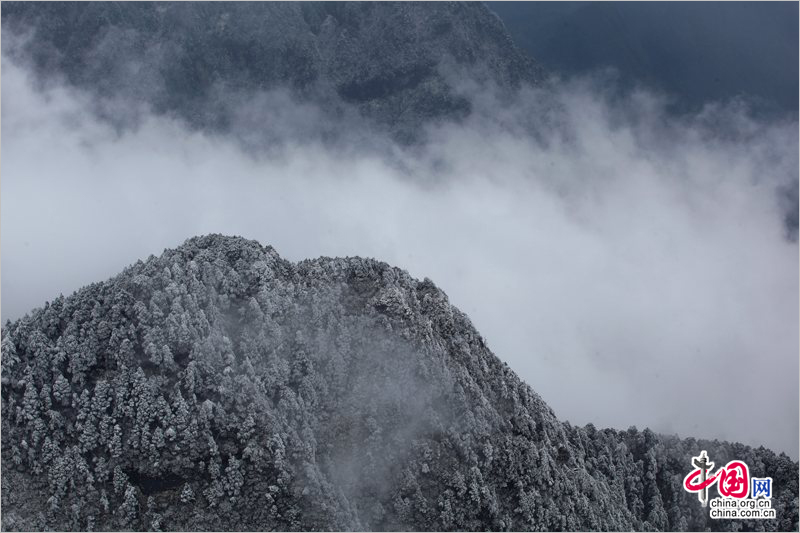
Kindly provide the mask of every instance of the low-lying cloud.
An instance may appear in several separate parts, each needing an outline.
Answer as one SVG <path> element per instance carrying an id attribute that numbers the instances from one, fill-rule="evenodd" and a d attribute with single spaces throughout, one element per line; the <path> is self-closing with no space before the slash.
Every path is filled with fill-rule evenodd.
<path id="1" fill-rule="evenodd" d="M 474 96 L 474 112 L 465 122 L 431 128 L 425 144 L 400 149 L 387 143 L 335 145 L 287 136 L 276 150 L 258 151 L 258 127 L 293 126 L 292 112 L 313 122 L 317 114 L 281 93 L 261 94 L 248 102 L 262 109 L 283 110 L 279 123 L 261 125 L 247 113 L 248 100 L 241 100 L 241 120 L 250 124 L 233 136 L 214 136 L 187 129 L 180 121 L 144 114 L 135 128 L 119 130 L 89 111 L 96 104 L 86 95 L 59 85 L 37 90 L 25 69 L 4 58 L 2 84 L 2 320 L 14 319 L 58 295 L 111 276 L 129 264 L 202 233 L 236 234 L 270 244 L 291 261 L 320 256 L 372 256 L 434 280 L 471 319 L 495 353 L 549 402 L 559 416 L 574 423 L 627 428 L 630 424 L 685 436 L 714 437 L 770 446 L 798 457 L 798 246 L 787 239 L 777 188 L 798 180 L 797 123 L 759 123 L 735 104 L 712 106 L 695 117 L 669 118 L 659 97 L 641 90 L 618 100 L 597 80 L 565 82 L 546 89 L 522 91 L 513 102 Z"/>

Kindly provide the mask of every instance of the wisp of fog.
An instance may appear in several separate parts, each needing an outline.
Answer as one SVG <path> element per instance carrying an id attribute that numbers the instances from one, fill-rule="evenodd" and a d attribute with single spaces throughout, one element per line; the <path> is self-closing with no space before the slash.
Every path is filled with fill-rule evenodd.
<path id="1" fill-rule="evenodd" d="M 288 135 L 279 149 L 257 152 L 239 142 L 249 134 L 220 136 L 187 129 L 180 121 L 145 113 L 134 127 L 120 130 L 97 118 L 90 97 L 64 85 L 37 86 L 25 68 L 2 58 L 2 318 L 15 319 L 48 300 L 117 273 L 129 264 L 202 233 L 241 235 L 271 245 L 286 259 L 354 255 L 377 258 L 434 281 L 471 319 L 492 350 L 548 401 L 562 420 L 622 428 L 635 425 L 667 433 L 734 440 L 798 454 L 798 244 L 787 238 L 776 188 L 798 181 L 798 138 L 796 122 L 760 122 L 735 103 L 708 106 L 698 116 L 669 117 L 663 97 L 641 90 L 616 99 L 597 78 L 554 83 L 546 89 L 524 89 L 511 101 L 474 93 L 474 111 L 466 121 L 430 127 L 422 145 L 377 150 L 350 143 L 344 148 Z M 291 102 L 282 95 L 280 124 L 291 124 Z M 248 128 L 278 128 L 267 121 L 249 121 Z M 270 93 L 254 96 L 252 103 L 270 101 Z M 315 116 L 298 104 L 305 121 Z"/>

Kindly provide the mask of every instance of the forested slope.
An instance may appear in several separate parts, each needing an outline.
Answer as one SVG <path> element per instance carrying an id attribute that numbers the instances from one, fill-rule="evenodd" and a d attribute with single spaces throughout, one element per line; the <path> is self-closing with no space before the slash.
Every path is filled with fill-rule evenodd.
<path id="1" fill-rule="evenodd" d="M 798 464 L 782 454 L 743 445 L 659 436 L 649 431 L 580 428 L 558 421 L 550 407 L 491 352 L 469 321 L 430 280 L 417 281 L 401 270 L 375 260 L 322 258 L 293 264 L 255 241 L 213 235 L 191 239 L 182 246 L 133 265 L 114 278 L 57 299 L 2 329 L 2 517 L 4 529 L 305 530 L 319 529 L 522 530 L 765 528 L 769 530 L 798 530 Z M 755 522 L 713 521 L 681 484 L 692 459 L 703 448 L 719 465 L 736 458 L 748 462 L 753 476 L 772 476 L 778 519 Z"/>
<path id="2" fill-rule="evenodd" d="M 280 103 L 260 102 L 277 108 L 257 113 L 258 96 L 276 90 L 286 91 L 291 99 L 319 106 L 338 128 L 350 109 L 405 141 L 414 137 L 421 126 L 432 121 L 462 117 L 469 112 L 470 102 L 457 88 L 465 74 L 506 89 L 541 80 L 541 69 L 513 44 L 500 20 L 481 3 L 471 2 L 165 2 L 3 2 L 4 53 L 32 66 L 45 80 L 55 75 L 93 94 L 98 100 L 148 106 L 158 113 L 176 116 L 195 127 L 227 132 L 251 115 L 248 128 L 268 130 L 279 128 Z M 111 113 L 117 121 L 127 115 L 116 106 Z M 248 103 L 246 111 L 236 107 L 243 101 Z"/>

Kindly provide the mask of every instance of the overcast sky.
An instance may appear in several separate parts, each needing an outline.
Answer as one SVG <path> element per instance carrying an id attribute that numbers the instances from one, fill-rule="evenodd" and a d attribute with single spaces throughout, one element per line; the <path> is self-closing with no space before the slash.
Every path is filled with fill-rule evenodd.
<path id="1" fill-rule="evenodd" d="M 797 122 L 756 123 L 737 105 L 710 107 L 694 118 L 668 118 L 658 97 L 641 91 L 622 102 L 610 102 L 597 80 L 572 81 L 546 98 L 541 91 L 524 91 L 512 105 L 500 105 L 487 95 L 477 101 L 475 115 L 463 125 L 433 129 L 425 147 L 394 150 L 391 156 L 353 146 L 344 150 L 293 141 L 267 155 L 245 153 L 235 141 L 188 131 L 179 123 L 149 115 L 137 128 L 120 133 L 92 116 L 87 96 L 59 85 L 42 92 L 34 88 L 24 69 L 2 58 L 2 319 L 14 319 L 60 294 L 109 277 L 131 263 L 203 233 L 241 235 L 271 245 L 286 259 L 352 255 L 375 257 L 435 281 L 471 319 L 492 350 L 539 393 L 563 420 L 622 428 L 634 425 L 683 436 L 714 437 L 773 447 L 798 457 L 798 246 L 786 240 L 775 187 L 798 176 Z M 545 100 L 560 111 L 547 111 L 548 125 L 528 136 L 523 125 L 535 122 Z M 292 106 L 283 99 L 284 122 L 291 123 Z M 260 94 L 252 102 L 270 102 L 272 94 Z"/>

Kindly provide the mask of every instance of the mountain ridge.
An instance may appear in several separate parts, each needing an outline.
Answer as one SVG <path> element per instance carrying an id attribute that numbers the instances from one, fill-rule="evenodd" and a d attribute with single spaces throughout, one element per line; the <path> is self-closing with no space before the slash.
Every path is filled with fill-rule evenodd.
<path id="1" fill-rule="evenodd" d="M 430 280 L 418 281 L 400 269 L 370 258 L 319 258 L 293 263 L 281 258 L 273 248 L 246 239 L 213 235 L 191 238 L 181 246 L 130 266 L 117 276 L 57 300 L 2 328 L 3 529 L 300 529 L 558 529 L 727 529 L 739 524 L 712 520 L 680 483 L 701 448 L 720 464 L 735 459 L 747 461 L 754 476 L 773 476 L 778 521 L 741 522 L 745 528 L 797 529 L 797 463 L 784 456 L 738 444 L 660 436 L 648 430 L 600 430 L 561 423 L 543 400 L 494 355 L 469 321 Z"/>
<path id="2" fill-rule="evenodd" d="M 370 122 L 390 131 L 398 140 L 412 140 L 425 123 L 462 118 L 472 107 L 448 71 L 462 71 L 509 91 L 524 82 L 537 83 L 544 76 L 536 63 L 514 45 L 499 18 L 480 3 L 445 2 L 425 5 L 419 2 L 339 3 L 234 2 L 193 4 L 163 2 L 119 5 L 107 2 L 34 4 L 7 2 L 3 8 L 4 49 L 32 65 L 41 78 L 60 72 L 70 84 L 92 91 L 98 98 L 148 104 L 156 113 L 176 115 L 195 127 L 224 131 L 234 128 L 239 112 L 230 103 L 231 98 L 247 98 L 282 87 L 300 102 L 317 103 L 333 123 L 345 119 L 351 107 Z M 263 113 L 250 121 L 251 128 L 269 127 L 274 113 Z"/>

